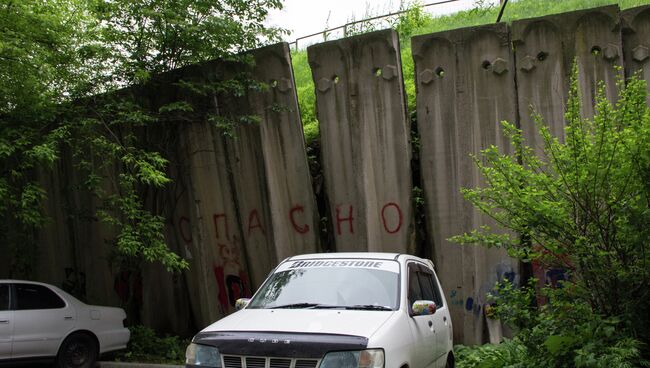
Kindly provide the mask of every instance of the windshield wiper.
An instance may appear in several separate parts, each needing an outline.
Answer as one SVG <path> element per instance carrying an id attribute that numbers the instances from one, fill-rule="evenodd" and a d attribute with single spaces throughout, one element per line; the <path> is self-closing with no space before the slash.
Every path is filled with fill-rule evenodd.
<path id="1" fill-rule="evenodd" d="M 336 309 L 359 310 L 368 310 L 389 311 L 394 310 L 390 307 L 378 305 L 353 305 L 349 306 L 345 305 L 335 305 L 316 303 L 310 303 L 304 302 L 302 303 L 295 303 L 283 305 L 275 306 L 268 309 L 304 309 L 308 308 L 315 309 Z"/>
<path id="2" fill-rule="evenodd" d="M 289 309 L 296 308 L 294 309 L 307 308 L 319 306 L 319 303 L 308 303 L 305 302 L 301 303 L 295 303 L 277 306 L 275 306 L 268 309 Z"/>
<path id="3" fill-rule="evenodd" d="M 354 305 L 352 306 L 345 306 L 345 309 L 354 310 L 369 310 L 388 311 L 392 311 L 393 309 L 389 307 L 385 306 L 377 305 Z"/>

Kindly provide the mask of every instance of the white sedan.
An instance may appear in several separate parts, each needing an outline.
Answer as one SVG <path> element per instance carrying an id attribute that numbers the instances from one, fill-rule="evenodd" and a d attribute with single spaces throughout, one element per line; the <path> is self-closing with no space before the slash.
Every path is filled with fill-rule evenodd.
<path id="1" fill-rule="evenodd" d="M 0 364 L 27 361 L 56 361 L 58 367 L 73 368 L 93 367 L 98 356 L 104 353 L 124 349 L 130 337 L 129 330 L 124 327 L 125 313 L 123 309 L 117 308 L 86 305 L 57 287 L 42 283 L 14 280 L 0 280 Z"/>

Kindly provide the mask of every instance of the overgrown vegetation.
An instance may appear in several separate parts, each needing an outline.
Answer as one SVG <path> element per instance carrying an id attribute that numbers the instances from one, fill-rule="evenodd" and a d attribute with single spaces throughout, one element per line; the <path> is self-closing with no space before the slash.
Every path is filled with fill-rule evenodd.
<path id="1" fill-rule="evenodd" d="M 523 288 L 514 288 L 507 282 L 503 283 L 498 290 L 498 296 L 492 300 L 496 303 L 492 310 L 493 315 L 516 329 L 516 336 L 497 345 L 489 344 L 477 347 L 455 346 L 457 368 L 528 368 L 538 367 L 561 368 L 566 367 L 587 368 L 636 367 L 650 366 L 650 362 L 641 357 L 646 346 L 624 327 L 624 321 L 619 317 L 607 317 L 595 311 L 578 293 L 570 284 L 564 286 L 570 290 L 546 287 L 540 290 L 536 290 L 536 280 L 532 279 L 529 285 Z M 550 303 L 535 308 L 535 301 L 538 294 L 550 299 Z"/>
<path id="2" fill-rule="evenodd" d="M 170 184 L 168 150 L 173 149 L 174 137 L 158 137 L 153 132 L 160 131 L 160 125 L 177 123 L 181 114 L 191 115 L 194 107 L 185 101 L 172 101 L 156 110 L 146 109 L 130 93 L 111 93 L 121 88 L 150 82 L 151 76 L 187 65 L 218 58 L 244 62 L 236 53 L 258 47 L 265 41 L 275 41 L 282 32 L 263 25 L 269 10 L 281 7 L 281 0 L 181 0 L 177 1 L 149 0 L 135 2 L 127 0 L 26 0 L 0 2 L 0 165 L 0 195 L 1 241 L 10 250 L 9 277 L 29 278 L 32 272 L 30 261 L 37 246 L 36 232 L 50 220 L 44 210 L 45 200 L 56 193 L 48 193 L 44 184 L 51 172 L 72 165 L 77 175 L 60 184 L 74 189 L 75 200 L 68 196 L 65 202 L 69 225 L 78 220 L 91 223 L 99 220 L 110 225 L 115 234 L 113 259 L 138 271 L 142 262 L 161 262 L 168 270 L 177 271 L 187 267 L 187 262 L 170 250 L 163 237 L 164 220 L 157 195 Z M 207 86 L 183 85 L 192 93 L 204 96 L 217 93 L 236 96 L 249 88 L 260 88 L 243 79 Z M 229 124 L 231 120 L 221 119 L 214 124 Z"/>
<path id="3" fill-rule="evenodd" d="M 517 329 L 516 337 L 504 345 L 483 347 L 475 351 L 461 350 L 466 367 L 484 367 L 479 361 L 494 361 L 495 366 L 530 367 L 626 367 L 650 365 L 647 361 L 650 341 L 650 305 L 646 301 L 650 296 L 650 227 L 650 111 L 646 103 L 646 82 L 635 76 L 625 83 L 621 80 L 618 85 L 620 96 L 615 105 L 607 101 L 602 84 L 596 102 L 596 115 L 592 120 L 581 117 L 580 97 L 577 85 L 577 68 L 574 68 L 565 118 L 565 143 L 554 137 L 538 115 L 535 120 L 543 141 L 543 158 L 539 158 L 534 149 L 525 145 L 521 131 L 512 124 L 503 122 L 503 128 L 517 153 L 512 155 L 503 154 L 494 146 L 483 151 L 476 163 L 486 183 L 485 187 L 462 190 L 465 198 L 511 233 L 485 227 L 453 238 L 455 242 L 502 248 L 524 262 L 536 262 L 546 267 L 559 267 L 567 271 L 567 279 L 556 289 L 541 289 L 549 303 L 536 307 L 534 282 L 516 291 L 506 284 L 495 290 L 495 316 Z"/>
<path id="4" fill-rule="evenodd" d="M 177 336 L 167 336 L 161 337 L 156 334 L 154 330 L 143 326 L 133 326 L 129 328 L 131 333 L 131 337 L 125 351 L 117 353 L 115 357 L 115 361 L 160 364 L 170 364 L 183 365 L 185 362 L 185 351 L 190 342 L 188 339 L 182 339 Z"/>

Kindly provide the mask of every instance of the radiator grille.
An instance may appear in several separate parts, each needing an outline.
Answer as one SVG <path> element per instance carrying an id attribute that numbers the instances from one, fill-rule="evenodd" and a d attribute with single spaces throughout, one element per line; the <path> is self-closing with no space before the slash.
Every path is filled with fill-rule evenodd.
<path id="1" fill-rule="evenodd" d="M 256 357 L 244 356 L 224 355 L 223 358 L 224 368 L 316 368 L 318 365 L 318 360 L 306 359 L 296 359 L 268 357 Z"/>
<path id="2" fill-rule="evenodd" d="M 257 357 L 247 357 L 246 359 L 245 357 L 246 364 L 246 368 L 266 368 L 266 360 L 265 358 Z"/>
<path id="3" fill-rule="evenodd" d="M 318 361 L 314 360 L 297 360 L 295 364 L 294 368 L 316 368 L 318 363 Z"/>
<path id="4" fill-rule="evenodd" d="M 291 368 L 291 360 L 289 359 L 272 359 L 274 358 L 270 359 L 270 367 L 268 368 Z"/>
<path id="5" fill-rule="evenodd" d="M 227 368 L 243 368 L 242 361 L 241 357 L 235 356 L 225 356 L 223 357 L 224 363 L 224 367 Z"/>

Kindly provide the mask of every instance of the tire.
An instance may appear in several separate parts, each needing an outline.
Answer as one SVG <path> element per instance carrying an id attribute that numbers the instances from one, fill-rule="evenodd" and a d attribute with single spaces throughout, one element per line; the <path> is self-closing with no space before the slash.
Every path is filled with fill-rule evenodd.
<path id="1" fill-rule="evenodd" d="M 453 355 L 454 354 L 450 352 L 448 355 L 447 360 L 445 367 L 446 368 L 455 368 L 455 360 Z"/>
<path id="2" fill-rule="evenodd" d="M 59 350 L 57 357 L 56 367 L 61 368 L 91 368 L 95 366 L 98 354 L 98 348 L 96 343 L 92 337 L 86 334 L 80 333 L 76 333 L 67 337 L 62 344 Z"/>

